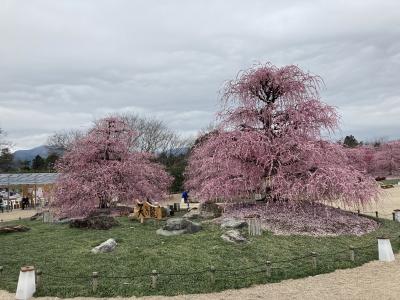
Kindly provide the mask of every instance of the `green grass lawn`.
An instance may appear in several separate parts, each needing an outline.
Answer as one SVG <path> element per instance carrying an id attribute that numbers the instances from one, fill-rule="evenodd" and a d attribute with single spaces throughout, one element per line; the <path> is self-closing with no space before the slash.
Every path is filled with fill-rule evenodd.
<path id="1" fill-rule="evenodd" d="M 245 245 L 235 245 L 224 242 L 220 237 L 223 231 L 217 226 L 209 224 L 200 233 L 171 237 L 164 237 L 156 235 L 155 231 L 161 224 L 156 225 L 152 220 L 143 225 L 125 218 L 119 218 L 121 225 L 108 231 L 94 230 L 72 229 L 67 225 L 45 224 L 38 221 L 23 220 L 11 223 L 28 225 L 32 229 L 27 232 L 0 235 L 0 264 L 4 269 L 0 277 L 0 288 L 15 292 L 20 266 L 32 265 L 43 271 L 42 286 L 37 290 L 36 296 L 56 296 L 60 297 L 87 296 L 109 297 L 107 296 L 148 295 L 159 294 L 170 295 L 186 293 L 201 293 L 248 286 L 258 283 L 274 282 L 288 278 L 295 278 L 333 271 L 334 269 L 354 267 L 377 258 L 376 237 L 387 233 L 392 239 L 392 246 L 396 252 L 400 246 L 398 236 L 400 232 L 400 223 L 384 220 L 377 231 L 362 237 L 348 236 L 316 238 L 304 236 L 278 236 L 266 231 L 261 237 L 249 237 L 250 242 Z M 113 253 L 95 255 L 90 253 L 90 249 L 109 238 L 116 238 L 118 245 Z M 90 277 L 93 271 L 99 272 L 99 286 L 96 293 L 91 292 Z M 312 250 L 319 254 L 317 270 L 313 270 L 311 257 L 290 261 L 295 258 L 309 255 Z M 151 289 L 151 279 L 149 274 L 154 268 L 160 273 L 157 289 Z M 349 261 L 349 245 L 365 248 L 356 250 L 356 262 Z M 267 259 L 272 262 L 272 276 L 267 278 L 265 268 Z M 209 266 L 216 266 L 215 283 L 210 282 Z"/>

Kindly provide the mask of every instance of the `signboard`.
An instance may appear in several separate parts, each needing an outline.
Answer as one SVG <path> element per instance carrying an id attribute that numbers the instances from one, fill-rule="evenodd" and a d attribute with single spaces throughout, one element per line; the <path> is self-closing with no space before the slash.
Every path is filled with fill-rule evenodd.
<path id="1" fill-rule="evenodd" d="M 142 223 L 144 219 L 151 218 L 160 220 L 163 216 L 163 210 L 161 206 L 157 205 L 152 205 L 146 201 L 144 202 L 137 202 L 136 205 L 135 209 L 135 213 L 134 213 L 137 218 L 141 220 L 141 224 Z"/>

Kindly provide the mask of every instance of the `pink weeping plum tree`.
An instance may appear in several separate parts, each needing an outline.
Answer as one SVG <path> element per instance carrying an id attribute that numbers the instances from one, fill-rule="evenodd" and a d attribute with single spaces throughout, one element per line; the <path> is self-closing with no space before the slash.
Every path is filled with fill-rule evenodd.
<path id="1" fill-rule="evenodd" d="M 359 146 L 354 148 L 345 148 L 347 154 L 350 160 L 361 170 L 366 170 L 368 174 L 375 177 L 396 176 L 400 175 L 400 140 L 395 140 L 383 143 L 378 146 L 366 145 Z"/>
<path id="2" fill-rule="evenodd" d="M 322 82 L 320 77 L 309 74 L 294 65 L 277 67 L 269 63 L 253 67 L 238 74 L 237 78 L 227 83 L 224 88 L 222 98 L 223 106 L 218 115 L 220 124 L 217 129 L 199 138 L 191 153 L 186 174 L 187 178 L 186 187 L 202 201 L 219 199 L 231 203 L 240 203 L 260 193 L 268 202 L 283 201 L 294 204 L 305 203 L 340 201 L 346 206 L 362 206 L 377 198 L 378 188 L 372 177 L 368 175 L 362 164 L 354 163 L 342 146 L 324 139 L 324 134 L 329 134 L 337 128 L 338 116 L 334 108 L 322 102 L 319 95 L 319 89 Z"/>
<path id="3" fill-rule="evenodd" d="M 357 168 L 361 171 L 366 171 L 368 175 L 375 176 L 378 174 L 376 163 L 376 155 L 377 151 L 374 146 L 366 145 L 361 145 L 357 147 L 351 148 L 343 147 L 349 159 L 353 166 Z"/>
<path id="4" fill-rule="evenodd" d="M 400 176 L 400 141 L 396 140 L 381 144 L 377 149 L 375 156 L 375 174 L 382 176 Z"/>
<path id="5" fill-rule="evenodd" d="M 86 136 L 77 140 L 58 162 L 56 168 L 60 174 L 56 184 L 55 199 L 52 205 L 60 215 L 69 217 L 86 216 L 97 208 L 108 208 L 113 202 L 126 203 L 131 203 L 136 199 L 149 199 L 159 201 L 163 199 L 172 180 L 162 166 L 155 162 L 153 155 L 143 152 L 135 152 L 129 150 L 138 133 L 132 130 L 122 121 L 116 118 L 106 118 L 99 121 L 89 132 Z"/>

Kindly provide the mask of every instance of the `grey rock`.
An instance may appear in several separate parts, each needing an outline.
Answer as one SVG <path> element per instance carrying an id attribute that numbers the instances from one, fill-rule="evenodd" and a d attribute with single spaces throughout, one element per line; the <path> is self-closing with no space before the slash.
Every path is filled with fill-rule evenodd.
<path id="1" fill-rule="evenodd" d="M 219 217 L 219 215 L 214 213 L 215 212 L 200 211 L 200 214 L 201 218 L 208 219 L 213 219 Z"/>
<path id="2" fill-rule="evenodd" d="M 176 230 L 180 230 L 184 229 L 189 226 L 189 224 L 192 222 L 184 218 L 171 218 L 169 219 L 168 219 L 166 224 L 164 227 L 165 230 L 171 230 L 169 231 Z"/>
<path id="3" fill-rule="evenodd" d="M 162 228 L 157 230 L 156 233 L 160 235 L 167 236 L 171 236 L 183 234 L 188 233 L 192 234 L 197 232 L 201 230 L 202 226 L 199 224 L 188 220 L 184 218 L 172 218 L 167 220 L 167 224 Z"/>
<path id="4" fill-rule="evenodd" d="M 96 254 L 97 253 L 105 253 L 114 251 L 117 245 L 116 241 L 113 239 L 109 239 L 107 240 L 101 244 L 92 249 L 91 252 Z"/>
<path id="5" fill-rule="evenodd" d="M 221 228 L 242 228 L 247 226 L 247 222 L 243 220 L 231 218 L 224 218 L 221 223 Z"/>
<path id="6" fill-rule="evenodd" d="M 68 224 L 73 220 L 69 218 L 64 218 L 66 219 L 61 219 L 56 221 L 57 224 Z"/>
<path id="7" fill-rule="evenodd" d="M 221 235 L 221 238 L 225 241 L 233 243 L 243 243 L 247 242 L 247 239 L 241 235 L 241 234 L 238 230 L 234 229 L 233 229 L 225 232 L 225 233 Z"/>
<path id="8" fill-rule="evenodd" d="M 209 202 L 204 202 L 206 203 L 201 203 L 199 207 L 200 213 L 204 218 L 216 218 L 221 216 L 222 214 L 222 207 L 219 205 L 215 203 Z"/>
<path id="9" fill-rule="evenodd" d="M 190 223 L 186 228 L 186 232 L 189 233 L 195 233 L 201 230 L 202 228 L 202 227 L 199 223 L 191 222 Z"/>
<path id="10" fill-rule="evenodd" d="M 30 220 L 36 220 L 40 218 L 43 218 L 43 212 L 39 212 L 34 215 L 30 217 Z"/>
<path id="11" fill-rule="evenodd" d="M 1 226 L 0 229 L 0 233 L 7 233 L 20 232 L 24 232 L 30 230 L 30 228 L 23 225 L 18 225 L 14 226 L 10 225 L 12 226 Z"/>
<path id="12" fill-rule="evenodd" d="M 164 228 L 161 228 L 156 231 L 156 234 L 164 236 L 172 236 L 184 234 L 186 233 L 186 229 L 178 230 L 171 230 L 173 231 L 162 229 Z"/>

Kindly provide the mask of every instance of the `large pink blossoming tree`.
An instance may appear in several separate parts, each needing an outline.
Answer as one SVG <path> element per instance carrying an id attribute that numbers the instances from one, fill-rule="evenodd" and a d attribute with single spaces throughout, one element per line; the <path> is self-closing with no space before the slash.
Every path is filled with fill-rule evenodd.
<path id="1" fill-rule="evenodd" d="M 236 79 L 227 83 L 223 95 L 223 107 L 219 114 L 220 127 L 200 138 L 192 151 L 186 174 L 187 178 L 186 187 L 203 201 L 218 199 L 236 203 L 260 194 L 268 200 L 284 200 L 290 203 L 315 202 L 329 203 L 333 201 L 341 201 L 344 205 L 353 206 L 364 205 L 378 196 L 378 188 L 372 177 L 366 174 L 366 170 L 358 164 L 353 163 L 342 146 L 324 139 L 322 134 L 328 134 L 337 128 L 338 117 L 334 108 L 322 102 L 319 95 L 320 78 L 305 72 L 293 65 L 280 68 L 268 63 L 264 65 L 258 65 L 240 73 Z"/>
<path id="2" fill-rule="evenodd" d="M 382 143 L 377 149 L 375 156 L 375 174 L 383 176 L 400 176 L 400 141 L 396 140 L 385 143 Z"/>
<path id="3" fill-rule="evenodd" d="M 346 151 L 349 158 L 360 169 L 365 170 L 372 176 L 380 177 L 393 176 L 400 176 L 400 140 L 395 140 L 387 142 L 383 142 L 380 144 L 375 146 L 371 145 L 363 145 L 353 148 L 346 148 Z"/>
<path id="4" fill-rule="evenodd" d="M 130 151 L 133 142 L 138 134 L 132 130 L 122 121 L 116 118 L 107 118 L 99 121 L 87 135 L 77 140 L 58 162 L 56 168 L 60 174 L 56 184 L 55 199 L 52 205 L 62 216 L 85 216 L 97 208 L 108 208 L 113 203 L 133 203 L 134 199 L 149 199 L 158 201 L 163 199 L 172 180 L 162 166 L 155 162 L 153 155 L 147 153 Z"/>

